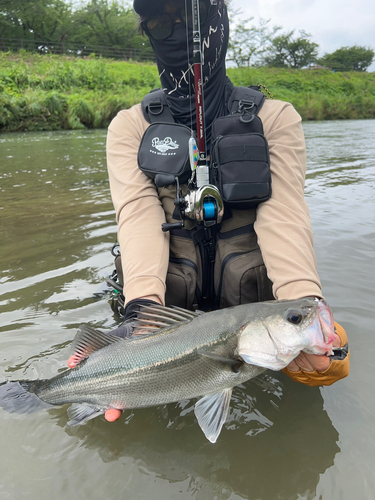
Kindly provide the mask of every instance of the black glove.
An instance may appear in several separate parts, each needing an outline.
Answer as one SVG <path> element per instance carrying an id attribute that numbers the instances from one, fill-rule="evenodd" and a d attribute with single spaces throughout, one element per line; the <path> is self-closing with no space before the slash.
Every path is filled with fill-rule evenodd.
<path id="1" fill-rule="evenodd" d="M 157 302 L 151 300 L 145 299 L 134 299 L 128 303 L 125 307 L 124 314 L 125 320 L 123 324 L 108 334 L 113 335 L 123 338 L 131 338 L 135 324 L 135 320 L 137 313 L 141 308 L 142 306 L 159 305 Z"/>

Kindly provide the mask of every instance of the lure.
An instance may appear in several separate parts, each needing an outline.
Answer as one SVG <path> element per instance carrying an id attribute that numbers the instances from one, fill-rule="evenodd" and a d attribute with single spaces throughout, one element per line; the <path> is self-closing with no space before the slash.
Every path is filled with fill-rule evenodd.
<path id="1" fill-rule="evenodd" d="M 197 166 L 199 158 L 199 154 L 197 145 L 196 141 L 194 137 L 190 137 L 189 142 L 189 154 L 191 170 L 194 172 Z"/>

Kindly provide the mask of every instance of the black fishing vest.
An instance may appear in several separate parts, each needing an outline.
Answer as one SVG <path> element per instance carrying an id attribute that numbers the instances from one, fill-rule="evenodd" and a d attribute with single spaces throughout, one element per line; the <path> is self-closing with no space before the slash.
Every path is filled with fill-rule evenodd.
<path id="1" fill-rule="evenodd" d="M 211 309 L 273 299 L 272 284 L 268 277 L 254 230 L 257 206 L 271 196 L 271 181 L 268 145 L 263 133 L 262 122 L 257 115 L 266 97 L 253 87 L 235 87 L 228 102 L 228 115 L 216 119 L 212 125 L 211 141 L 210 182 L 218 187 L 225 205 L 224 220 L 219 224 L 207 227 L 185 217 L 183 229 L 171 229 L 170 234 L 170 256 L 166 284 L 166 305 L 173 305 L 189 309 Z M 143 113 L 150 125 L 142 138 L 138 155 L 139 168 L 148 176 L 154 179 L 165 214 L 167 223 L 174 223 L 180 218 L 175 206 L 176 186 L 169 183 L 172 176 L 179 176 L 183 197 L 188 191 L 187 181 L 191 174 L 187 145 L 191 132 L 189 128 L 175 123 L 167 104 L 162 90 L 158 89 L 147 94 L 142 102 Z"/>

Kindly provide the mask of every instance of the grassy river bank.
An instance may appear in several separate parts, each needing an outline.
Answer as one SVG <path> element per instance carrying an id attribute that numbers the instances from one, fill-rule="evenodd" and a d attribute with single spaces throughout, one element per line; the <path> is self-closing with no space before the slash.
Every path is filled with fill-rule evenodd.
<path id="1" fill-rule="evenodd" d="M 83 59 L 66 57 L 41 55 L 25 53 L 0 53 L 0 132 L 50 130 L 89 128 L 105 128 L 118 111 L 139 102 L 148 91 L 160 86 L 156 65 L 92 58 Z M 294 70 L 263 68 L 228 69 L 228 74 L 235 85 L 253 85 L 262 84 L 269 89 L 274 98 L 288 101 L 293 104 L 304 120 L 358 119 L 375 118 L 375 73 L 362 73 L 356 72 L 336 73 L 326 70 Z"/>

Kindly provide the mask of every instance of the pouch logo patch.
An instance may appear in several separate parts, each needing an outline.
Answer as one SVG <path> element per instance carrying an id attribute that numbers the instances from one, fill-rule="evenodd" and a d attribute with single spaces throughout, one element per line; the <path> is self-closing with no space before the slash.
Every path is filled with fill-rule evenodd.
<path id="1" fill-rule="evenodd" d="M 158 150 L 160 152 L 158 153 L 156 152 L 151 150 L 149 151 L 155 154 L 169 155 L 171 154 L 175 155 L 177 153 L 167 153 L 167 151 L 173 149 L 177 149 L 179 148 L 179 144 L 177 142 L 173 141 L 171 137 L 167 137 L 163 140 L 161 140 L 157 137 L 156 137 L 152 139 L 152 147 Z"/>

